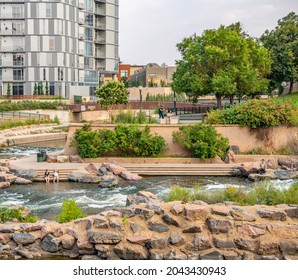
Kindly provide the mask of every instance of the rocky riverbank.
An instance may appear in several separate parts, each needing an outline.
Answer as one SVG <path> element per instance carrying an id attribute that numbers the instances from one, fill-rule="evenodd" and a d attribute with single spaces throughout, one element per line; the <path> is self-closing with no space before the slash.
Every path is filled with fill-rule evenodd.
<path id="1" fill-rule="evenodd" d="M 273 207 L 259 205 L 243 207 L 230 203 L 213 205 L 208 205 L 201 201 L 196 201 L 191 204 L 179 202 L 161 202 L 153 194 L 146 192 L 140 192 L 135 195 L 129 196 L 127 200 L 127 207 L 105 211 L 97 215 L 91 216 L 68 223 L 62 224 L 53 221 L 43 220 L 33 224 L 23 223 L 6 223 L 0 225 L 0 259 L 46 259 L 59 258 L 80 259 L 149 259 L 156 260 L 169 259 L 174 260 L 199 259 L 203 260 L 210 259 L 222 260 L 255 259 L 273 260 L 278 259 L 298 259 L 298 205 L 280 205 Z"/>

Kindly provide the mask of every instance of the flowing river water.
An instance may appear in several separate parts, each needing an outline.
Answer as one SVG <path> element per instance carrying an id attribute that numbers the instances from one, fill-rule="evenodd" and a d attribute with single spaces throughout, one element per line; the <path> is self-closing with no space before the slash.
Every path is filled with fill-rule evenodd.
<path id="1" fill-rule="evenodd" d="M 43 183 L 34 183 L 30 185 L 13 185 L 9 188 L 5 189 L 0 189 L 0 207 L 24 206 L 31 209 L 32 213 L 40 218 L 52 219 L 60 213 L 62 202 L 66 199 L 74 199 L 83 210 L 85 214 L 94 214 L 99 212 L 104 209 L 125 206 L 127 195 L 136 193 L 137 191 L 144 190 L 154 193 L 161 199 L 167 199 L 170 188 L 174 185 L 191 188 L 198 185 L 208 190 L 221 189 L 228 186 L 243 187 L 251 187 L 253 183 L 242 178 L 234 177 L 190 176 L 153 176 L 137 182 L 121 182 L 117 188 L 110 189 L 106 188 L 100 188 L 95 184 L 87 184 L 68 182 L 51 183 L 47 186 Z M 18 157 L 31 155 L 38 152 L 38 148 L 28 148 L 14 147 L 4 151 L 0 151 L 0 157 L 7 158 L 14 156 Z M 293 182 L 293 180 L 282 181 L 276 180 L 271 183 L 280 188 L 288 188 Z"/>

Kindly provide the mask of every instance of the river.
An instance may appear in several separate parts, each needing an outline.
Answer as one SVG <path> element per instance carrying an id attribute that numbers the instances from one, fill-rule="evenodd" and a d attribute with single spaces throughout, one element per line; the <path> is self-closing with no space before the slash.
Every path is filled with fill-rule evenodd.
<path id="1" fill-rule="evenodd" d="M 94 214 L 108 208 L 125 206 L 127 195 L 136 193 L 138 191 L 145 190 L 156 194 L 159 199 L 167 199 L 170 188 L 174 185 L 191 188 L 198 185 L 209 190 L 226 188 L 227 186 L 244 187 L 254 186 L 252 182 L 241 178 L 235 177 L 189 176 L 156 176 L 154 177 L 146 177 L 144 180 L 136 182 L 121 182 L 119 187 L 111 189 L 105 188 L 100 188 L 95 184 L 87 184 L 68 182 L 51 183 L 47 186 L 43 183 L 34 183 L 30 185 L 13 185 L 9 188 L 5 189 L 0 189 L 0 207 L 24 206 L 31 209 L 32 213 L 40 218 L 53 219 L 60 213 L 62 202 L 66 199 L 74 199 L 83 210 L 85 214 Z M 3 157 L 31 155 L 37 152 L 38 148 L 27 148 L 15 147 L 8 150 L 0 152 L 0 156 L 6 153 Z M 282 188 L 288 187 L 295 181 L 291 180 L 282 181 L 276 180 L 271 182 L 277 187 Z"/>

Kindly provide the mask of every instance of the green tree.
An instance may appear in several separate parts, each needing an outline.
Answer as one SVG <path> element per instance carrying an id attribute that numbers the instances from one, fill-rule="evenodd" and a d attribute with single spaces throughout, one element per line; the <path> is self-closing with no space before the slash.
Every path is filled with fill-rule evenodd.
<path id="1" fill-rule="evenodd" d="M 95 89 L 95 94 L 101 107 L 107 109 L 109 112 L 113 105 L 122 104 L 127 104 L 128 102 L 128 91 L 125 87 L 125 85 L 121 82 L 114 81 L 110 81 L 100 86 L 102 87 Z"/>
<path id="2" fill-rule="evenodd" d="M 41 81 L 39 86 L 40 88 L 39 93 L 40 95 L 44 95 L 44 93 L 43 82 Z"/>
<path id="3" fill-rule="evenodd" d="M 214 93 L 217 99 L 218 108 L 222 108 L 222 97 L 230 97 L 232 103 L 234 95 L 248 95 L 266 90 L 268 81 L 265 77 L 270 71 L 270 58 L 267 50 L 259 44 L 252 38 L 243 33 L 240 24 L 237 23 L 227 27 L 221 26 L 215 30 L 205 30 L 201 37 L 195 34 L 190 37 L 184 39 L 181 43 L 177 44 L 178 49 L 181 53 L 182 59 L 177 61 L 177 69 L 173 76 L 172 89 L 178 93 L 186 93 L 193 102 L 197 102 L 198 97 Z"/>
<path id="4" fill-rule="evenodd" d="M 127 76 L 123 76 L 122 78 L 121 76 L 121 83 L 122 81 L 126 89 L 127 88 L 129 87 L 129 81 Z"/>
<path id="5" fill-rule="evenodd" d="M 38 87 L 36 81 L 34 84 L 33 95 L 37 95 L 38 93 Z"/>
<path id="6" fill-rule="evenodd" d="M 9 96 L 11 95 L 11 86 L 9 82 L 7 85 L 7 90 L 6 95 Z"/>
<path id="7" fill-rule="evenodd" d="M 266 30 L 264 34 L 260 37 L 265 47 L 269 49 L 272 60 L 273 60 L 271 73 L 270 77 L 272 80 L 272 89 L 277 87 L 281 87 L 281 82 L 285 81 L 290 83 L 289 93 L 292 93 L 293 89 L 294 82 L 298 81 L 298 16 L 294 12 L 290 12 L 287 16 L 279 20 L 278 19 L 278 24 L 275 29 L 270 31 Z"/>
<path id="8" fill-rule="evenodd" d="M 49 95 L 49 86 L 48 81 L 46 81 L 45 88 L 45 94 L 48 95 Z"/>

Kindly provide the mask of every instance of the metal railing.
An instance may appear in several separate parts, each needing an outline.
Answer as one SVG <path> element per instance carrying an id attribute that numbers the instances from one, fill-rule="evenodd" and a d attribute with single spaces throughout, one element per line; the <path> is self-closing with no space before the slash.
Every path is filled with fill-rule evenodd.
<path id="1" fill-rule="evenodd" d="M 49 115 L 34 113 L 29 113 L 14 111 L 1 111 L 0 114 L 0 119 L 27 119 L 44 120 L 48 120 L 50 119 Z"/>

